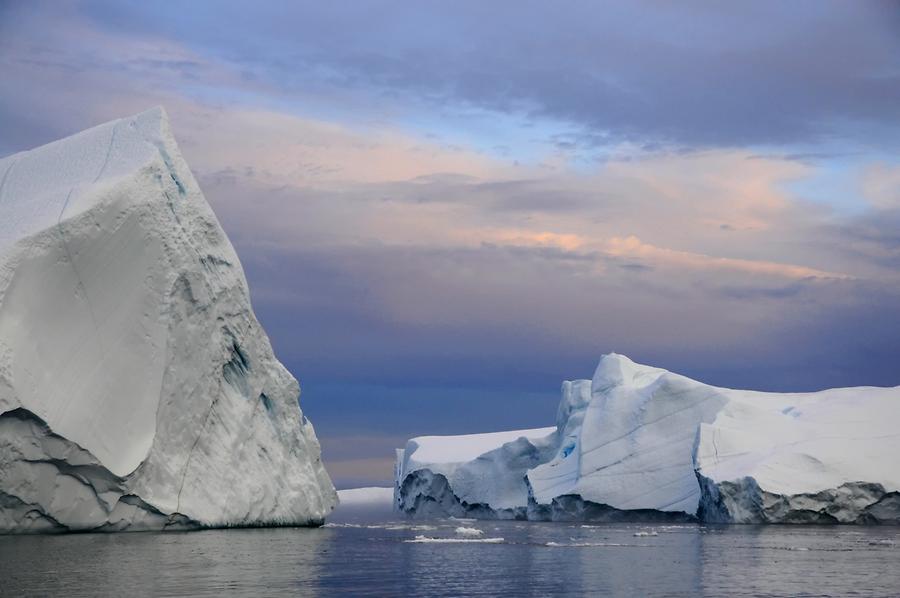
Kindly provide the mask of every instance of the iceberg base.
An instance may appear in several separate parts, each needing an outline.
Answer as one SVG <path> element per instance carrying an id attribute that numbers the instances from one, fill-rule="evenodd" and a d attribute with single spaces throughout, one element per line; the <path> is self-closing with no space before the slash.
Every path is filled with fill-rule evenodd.
<path id="1" fill-rule="evenodd" d="M 497 520 L 615 522 L 687 523 L 696 521 L 695 517 L 682 512 L 667 512 L 649 509 L 623 510 L 587 500 L 578 495 L 565 495 L 554 498 L 550 504 L 544 505 L 538 503 L 530 496 L 527 507 L 495 508 L 483 503 L 468 503 L 454 494 L 446 477 L 423 468 L 410 474 L 404 479 L 400 492 L 399 511 L 411 517 L 425 519 L 449 517 Z"/>
<path id="2" fill-rule="evenodd" d="M 736 481 L 715 482 L 698 473 L 697 477 L 701 488 L 701 496 L 698 517 L 701 521 L 712 523 L 732 523 L 755 524 L 771 523 L 856 524 L 900 524 L 900 492 L 887 492 L 881 484 L 864 482 L 845 483 L 838 487 L 813 493 L 801 493 L 790 495 L 776 494 L 762 490 L 754 478 L 746 477 Z"/>

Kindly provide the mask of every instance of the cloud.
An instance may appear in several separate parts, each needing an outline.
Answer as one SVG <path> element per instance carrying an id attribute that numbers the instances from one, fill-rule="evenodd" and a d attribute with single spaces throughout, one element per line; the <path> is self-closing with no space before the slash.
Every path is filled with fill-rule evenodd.
<path id="1" fill-rule="evenodd" d="M 238 2 L 194 2 L 189 10 L 150 4 L 90 3 L 89 13 L 100 27 L 162 36 L 190 43 L 198 52 L 217 57 L 252 75 L 253 83 L 271 93 L 300 99 L 311 89 L 351 109 L 367 102 L 378 111 L 441 112 L 448 119 L 476 108 L 568 123 L 575 129 L 569 148 L 632 141 L 642 144 L 666 142 L 688 147 L 827 142 L 835 137 L 897 149 L 900 108 L 894 100 L 900 92 L 900 39 L 896 34 L 900 17 L 893 3 L 799 2 L 788 8 L 778 1 L 716 7 L 700 2 L 670 6 L 656 2 L 570 3 L 558 8 L 535 2 L 461 3 L 422 2 L 401 6 L 373 0 L 354 3 L 353 8 L 308 3 L 258 7 L 251 12 Z"/>
<path id="2" fill-rule="evenodd" d="M 190 149 L 198 169 L 205 171 L 244 172 L 271 185 L 322 186 L 337 183 L 343 185 L 408 181 L 422 177 L 435 177 L 443 173 L 466 177 L 483 177 L 515 169 L 475 152 L 445 146 L 383 127 L 352 130 L 345 126 L 325 121 L 307 119 L 278 112 L 259 110 L 231 109 L 227 110 L 206 111 L 206 118 L 196 120 L 199 124 L 187 129 L 195 143 Z"/>
<path id="3" fill-rule="evenodd" d="M 900 209 L 900 165 L 890 165 L 880 162 L 871 165 L 863 172 L 862 179 L 863 191 L 866 197 L 875 208 L 887 210 L 892 209 Z"/>
<path id="4" fill-rule="evenodd" d="M 647 259 L 650 263 L 704 270 L 733 270 L 748 274 L 768 275 L 793 279 L 828 279 L 845 280 L 851 277 L 845 274 L 834 273 L 796 265 L 753 260 L 716 257 L 702 254 L 657 247 L 643 242 L 635 236 L 629 236 L 624 238 L 614 237 L 607 242 L 607 251 L 610 255 Z"/>
<path id="5" fill-rule="evenodd" d="M 391 486 L 394 464 L 394 458 L 389 456 L 340 460 L 329 460 L 326 456 L 324 460 L 327 470 L 332 478 L 333 482 L 338 489 L 374 486 Z M 390 455 L 391 451 L 389 448 L 384 454 Z"/>

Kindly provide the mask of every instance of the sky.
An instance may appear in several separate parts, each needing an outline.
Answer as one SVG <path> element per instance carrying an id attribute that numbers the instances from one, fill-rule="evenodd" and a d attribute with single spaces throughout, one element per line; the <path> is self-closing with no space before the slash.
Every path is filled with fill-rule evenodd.
<path id="1" fill-rule="evenodd" d="M 900 1 L 686 2 L 462 1 L 247 2 L 0 1 L 0 158 L 159 104 L 167 108 L 178 143 L 244 264 L 255 309 L 279 357 L 302 384 L 301 407 L 316 427 L 327 467 L 339 488 L 390 483 L 394 448 L 416 435 L 468 433 L 553 425 L 562 380 L 591 377 L 600 355 L 614 351 L 715 385 L 777 391 L 811 391 L 834 386 L 900 385 Z"/>

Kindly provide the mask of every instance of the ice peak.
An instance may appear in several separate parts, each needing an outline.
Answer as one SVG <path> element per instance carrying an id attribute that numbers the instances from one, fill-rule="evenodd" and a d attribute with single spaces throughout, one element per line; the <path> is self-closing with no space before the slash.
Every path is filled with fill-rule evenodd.
<path id="1" fill-rule="evenodd" d="M 162 105 L 156 105 L 134 116 L 135 119 L 142 118 L 157 120 L 163 123 L 169 123 L 169 118 L 167 112 Z"/>
<path id="2" fill-rule="evenodd" d="M 137 127 L 141 129 L 148 141 L 153 142 L 170 137 L 170 120 L 167 112 L 162 105 L 157 105 L 130 117 L 120 119 L 106 124 L 120 123 L 125 122 L 131 127 Z"/>
<path id="3" fill-rule="evenodd" d="M 618 354 L 613 352 L 602 356 L 594 373 L 592 381 L 592 393 L 599 392 L 618 386 L 625 386 L 642 385 L 664 374 L 666 370 L 636 363 L 625 355 Z"/>
<path id="4" fill-rule="evenodd" d="M 182 160 L 169 127 L 167 114 L 160 105 L 133 116 L 111 121 L 43 146 L 0 159 L 0 205 L 2 209 L 0 220 L 0 252 L 16 241 L 56 225 L 90 207 L 97 198 L 96 189 L 106 188 L 110 183 L 131 175 L 155 160 L 161 161 L 168 167 Z"/>

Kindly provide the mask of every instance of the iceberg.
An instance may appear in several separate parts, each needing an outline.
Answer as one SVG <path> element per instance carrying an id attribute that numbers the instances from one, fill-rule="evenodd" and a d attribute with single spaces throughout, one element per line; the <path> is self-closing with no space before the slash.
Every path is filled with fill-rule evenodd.
<path id="1" fill-rule="evenodd" d="M 163 108 L 157 108 L 0 160 L 0 533 L 103 530 L 191 529 L 200 527 L 320 524 L 336 503 L 336 493 L 323 466 L 313 426 L 299 410 L 299 384 L 280 363 L 251 308 L 246 279 L 237 256 L 178 149 Z"/>
<path id="2" fill-rule="evenodd" d="M 548 459 L 555 448 L 556 430 L 551 428 L 456 436 L 427 436 L 414 438 L 408 441 L 405 449 L 398 449 L 395 484 L 396 493 L 395 506 L 401 511 L 427 517 L 451 516 L 460 518 L 477 517 L 525 518 L 530 493 L 526 473 Z"/>
<path id="3" fill-rule="evenodd" d="M 900 523 L 900 394 L 900 388 L 867 387 L 835 389 L 809 393 L 770 393 L 714 387 L 659 368 L 637 364 L 624 356 L 610 353 L 601 359 L 592 380 L 564 381 L 555 427 L 493 434 L 412 438 L 397 454 L 394 503 L 399 511 L 414 515 L 550 520 L 649 521 L 695 521 L 729 523 Z"/>

